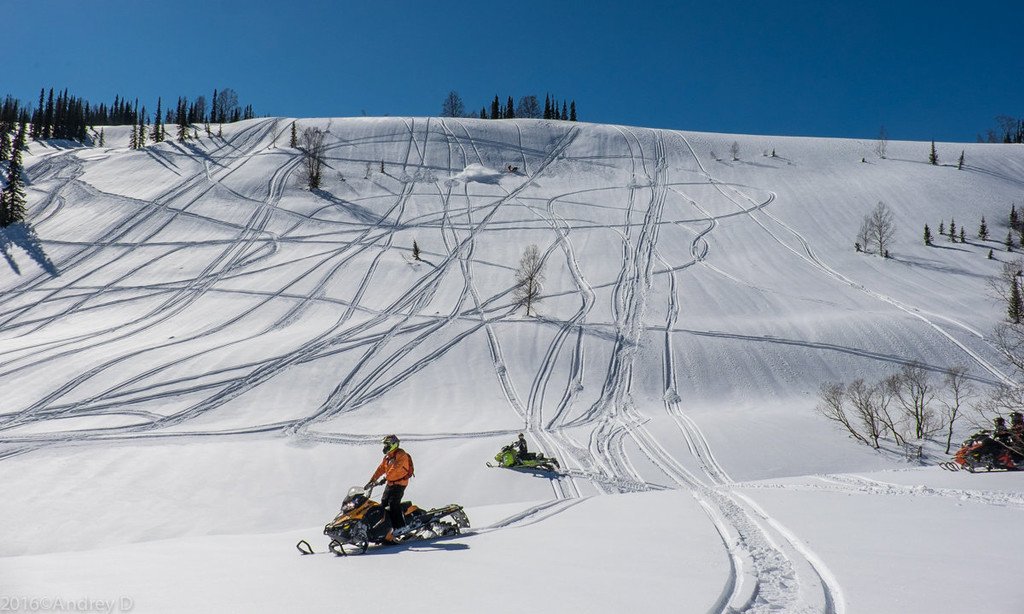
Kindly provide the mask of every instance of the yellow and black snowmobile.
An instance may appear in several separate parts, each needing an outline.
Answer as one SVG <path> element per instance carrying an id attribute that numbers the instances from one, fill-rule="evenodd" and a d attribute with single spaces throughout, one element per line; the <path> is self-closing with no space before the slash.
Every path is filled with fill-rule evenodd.
<path id="1" fill-rule="evenodd" d="M 371 498 L 373 487 L 368 490 L 363 487 L 357 486 L 350 488 L 338 514 L 324 529 L 324 534 L 330 538 L 329 550 L 340 556 L 356 553 L 365 553 L 371 544 L 395 543 L 388 538 L 392 531 L 386 508 Z M 406 527 L 401 542 L 461 534 L 461 530 L 470 527 L 469 520 L 461 505 L 453 504 L 439 508 L 424 510 L 405 500 L 402 504 Z M 314 554 L 308 542 L 302 540 L 296 546 L 302 554 Z"/>

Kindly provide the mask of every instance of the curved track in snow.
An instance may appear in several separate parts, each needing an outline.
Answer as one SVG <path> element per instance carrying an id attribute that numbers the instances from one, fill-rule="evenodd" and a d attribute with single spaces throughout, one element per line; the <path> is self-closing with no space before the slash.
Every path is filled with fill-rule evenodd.
<path id="1" fill-rule="evenodd" d="M 288 127 L 284 120 L 253 120 L 189 148 L 167 143 L 142 152 L 71 150 L 36 155 L 30 167 L 33 221 L 44 233 L 58 276 L 35 270 L 5 283 L 0 299 L 0 379 L 28 383 L 13 391 L 0 412 L 0 459 L 53 447 L 264 437 L 349 447 L 374 445 L 372 411 L 401 413 L 422 394 L 444 399 L 435 381 L 462 381 L 479 395 L 477 411 L 432 418 L 402 439 L 439 446 L 505 438 L 525 430 L 540 449 L 562 461 L 563 473 L 547 476 L 552 500 L 532 506 L 480 530 L 489 532 L 546 521 L 591 496 L 675 488 L 693 494 L 731 565 L 713 612 L 846 612 L 842 588 L 821 557 L 755 501 L 757 488 L 803 488 L 851 494 L 952 497 L 988 505 L 1024 506 L 1017 497 L 984 491 L 917 489 L 851 476 L 827 475 L 799 485 L 735 482 L 702 422 L 686 347 L 728 340 L 748 350 L 778 350 L 891 364 L 912 361 L 914 356 L 837 342 L 690 323 L 694 287 L 716 283 L 747 293 L 795 299 L 769 282 L 743 280 L 722 237 L 738 227 L 758 237 L 759 248 L 819 279 L 907 319 L 977 366 L 982 384 L 1008 381 L 968 319 L 925 309 L 873 289 L 820 254 L 781 208 L 784 191 L 714 176 L 682 133 L 624 128 L 598 128 L 546 122 L 476 122 L 451 119 L 400 118 L 360 124 L 323 120 L 332 175 L 323 191 L 310 192 L 299 185 L 302 152 L 277 146 Z M 525 316 L 513 297 L 515 264 L 525 246 L 536 242 L 546 265 L 540 315 Z M 141 199 L 129 181 L 115 182 L 96 170 L 121 155 L 158 187 Z M 85 236 L 60 231 L 78 200 L 111 211 Z M 827 308 L 843 299 L 810 291 L 797 299 Z M 420 262 L 410 256 L 413 240 L 423 249 Z"/>

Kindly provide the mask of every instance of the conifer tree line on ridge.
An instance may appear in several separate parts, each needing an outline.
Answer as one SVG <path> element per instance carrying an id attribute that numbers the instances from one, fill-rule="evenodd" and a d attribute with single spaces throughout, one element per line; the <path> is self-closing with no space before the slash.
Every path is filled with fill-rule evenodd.
<path id="1" fill-rule="evenodd" d="M 534 95 L 528 95 L 521 97 L 517 104 L 512 96 L 508 96 L 503 104 L 498 94 L 494 97 L 489 106 L 482 106 L 478 114 L 473 112 L 467 113 L 461 97 L 457 91 L 452 90 L 443 101 L 441 115 L 445 117 L 470 117 L 484 119 L 511 119 L 518 118 L 547 119 L 571 121 L 577 121 L 576 101 L 563 99 L 560 102 L 550 94 L 546 94 L 542 110 L 538 97 Z"/>
<path id="2" fill-rule="evenodd" d="M 83 98 L 69 94 L 68 90 L 58 91 L 42 87 L 36 107 L 32 108 L 9 95 L 0 104 L 0 123 L 9 126 L 24 123 L 29 125 L 28 139 L 37 140 L 60 139 L 84 142 L 88 140 L 90 127 L 124 125 L 140 126 L 148 124 L 149 118 L 144 105 L 140 110 L 138 97 L 133 100 L 117 95 L 109 106 L 105 103 L 94 105 Z M 215 123 L 230 123 L 256 117 L 252 105 L 239 106 L 237 94 L 230 87 L 219 90 L 215 89 L 210 104 L 204 95 L 191 99 L 181 96 L 174 111 L 166 105 L 166 115 L 162 115 L 164 106 L 162 100 L 158 98 L 156 115 L 152 118 L 155 131 L 151 138 L 158 142 L 163 140 L 159 127 L 166 123 L 182 124 Z"/>

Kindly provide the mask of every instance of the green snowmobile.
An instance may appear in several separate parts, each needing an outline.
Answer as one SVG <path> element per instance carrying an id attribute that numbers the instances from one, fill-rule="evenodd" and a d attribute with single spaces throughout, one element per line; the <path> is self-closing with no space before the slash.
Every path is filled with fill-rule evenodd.
<path id="1" fill-rule="evenodd" d="M 516 444 L 512 443 L 504 446 L 494 458 L 498 465 L 487 463 L 488 467 L 496 467 L 514 469 L 534 469 L 543 471 L 554 472 L 560 471 L 560 467 L 558 461 L 554 458 L 546 457 L 538 453 L 528 453 L 525 455 L 520 454 Z"/>

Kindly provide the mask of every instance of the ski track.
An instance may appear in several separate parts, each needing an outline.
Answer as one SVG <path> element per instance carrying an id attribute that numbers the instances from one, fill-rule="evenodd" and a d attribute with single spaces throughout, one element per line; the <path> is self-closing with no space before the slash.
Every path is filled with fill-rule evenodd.
<path id="1" fill-rule="evenodd" d="M 760 481 L 734 484 L 735 487 L 753 490 L 784 490 L 829 492 L 843 494 L 902 497 L 935 497 L 951 499 L 956 501 L 1024 510 L 1024 495 L 1019 493 L 994 491 L 941 488 L 922 485 L 911 486 L 892 483 L 850 474 L 840 475 L 825 474 L 813 476 L 814 482 L 802 483 L 782 483 L 770 481 Z"/>
<path id="2" fill-rule="evenodd" d="M 407 118 L 395 121 L 405 129 L 347 140 L 332 132 L 331 164 L 369 165 L 365 180 L 373 195 L 323 195 L 324 206 L 305 214 L 279 206 L 301 158 L 296 151 L 275 146 L 287 128 L 281 119 L 260 120 L 206 147 L 201 171 L 180 165 L 178 145 L 144 150 L 175 182 L 146 202 L 107 194 L 82 180 L 85 163 L 116 151 L 62 150 L 35 157 L 29 170 L 32 214 L 38 226 L 57 218 L 74 194 L 109 197 L 134 209 L 98 231 L 95 240 L 62 246 L 57 280 L 42 271 L 25 277 L 0 295 L 0 330 L 13 342 L 101 309 L 145 300 L 148 307 L 133 318 L 90 333 L 0 348 L 0 376 L 10 379 L 48 365 L 110 350 L 109 357 L 85 366 L 38 399 L 0 415 L 0 461 L 45 447 L 215 437 L 291 437 L 339 445 L 371 445 L 378 435 L 332 432 L 327 422 L 379 399 L 475 335 L 485 338 L 496 383 L 510 411 L 544 452 L 561 460 L 564 470 L 550 479 L 553 498 L 468 534 L 507 529 L 546 521 L 595 495 L 675 489 L 690 491 L 719 535 L 731 567 L 712 612 L 846 612 L 841 586 L 822 560 L 750 496 L 759 489 L 802 489 L 877 496 L 932 497 L 1024 509 L 1024 498 L 1013 493 L 903 486 L 852 475 L 822 475 L 807 483 L 734 482 L 689 410 L 676 351 L 682 339 L 694 335 L 786 344 L 898 362 L 899 357 L 811 341 L 680 328 L 687 275 L 703 269 L 735 279 L 714 265 L 709 239 L 723 219 L 748 220 L 810 269 L 912 316 L 954 345 L 997 382 L 1008 376 L 936 322 L 958 328 L 986 344 L 980 334 L 953 318 L 921 310 L 873 290 L 829 266 L 799 232 L 772 213 L 775 191 L 715 180 L 683 133 L 617 128 L 623 155 L 572 157 L 578 127 L 565 128 L 546 148 L 526 148 L 521 123 L 510 122 L 509 144 L 482 138 L 460 120 Z M 546 229 L 552 236 L 542 258 L 565 269 L 570 288 L 544 297 L 573 296 L 579 303 L 564 319 L 538 315 L 536 321 L 553 331 L 530 373 L 510 373 L 503 346 L 506 323 L 518 319 L 509 284 L 495 291 L 479 271 L 496 266 L 475 257 L 482 236 L 519 229 Z M 343 353 L 356 358 L 319 405 L 301 417 L 220 429 L 188 429 L 188 424 L 293 368 Z M 244 293 L 255 312 L 286 300 L 290 306 L 271 326 L 238 333 L 249 311 L 225 314 L 215 327 L 156 344 L 123 351 L 120 345 L 184 314 L 209 294 L 230 292 L 225 283 L 286 265 L 298 272 L 272 291 Z M 315 305 L 328 300 L 342 308 L 336 319 L 270 357 L 248 359 L 203 373 L 179 374 L 184 359 L 165 360 L 122 379 L 103 380 L 128 361 L 159 355 L 162 350 L 226 335 L 189 358 L 216 354 L 295 324 Z M 594 226 L 567 213 L 600 191 L 624 192 L 617 232 L 623 263 L 614 280 L 589 279 L 575 239 Z M 366 304 L 384 258 L 395 253 L 410 230 L 435 233 L 430 262 L 410 263 L 416 277 L 383 307 Z M 637 353 L 657 338 L 663 395 L 657 418 L 680 434 L 677 447 L 660 440 L 632 396 Z M 556 194 L 542 191 L 543 177 L 584 164 L 628 165 L 629 182 Z M 490 151 L 516 143 L 519 172 L 498 184 L 483 186 L 450 179 L 472 162 L 488 166 Z M 137 273 L 198 245 L 210 253 L 201 268 L 180 282 L 139 286 Z M 13 429 L 57 419 L 89 416 L 133 416 L 141 422 L 126 426 L 18 435 Z M 231 232 L 227 239 L 161 245 L 154 253 L 137 251 L 181 219 Z M 276 161 L 259 198 L 239 193 L 224 182 L 256 158 Z M 195 211 L 218 185 L 248 209 L 243 223 L 221 221 Z M 611 338 L 589 336 L 599 290 L 610 292 Z M 687 232 L 690 254 L 673 263 L 658 246 L 661 230 Z M 511 436 L 514 431 L 403 434 L 408 442 Z M 690 186 L 711 186 L 736 209 L 712 215 Z M 330 289 L 359 262 L 364 268 L 345 299 L 327 298 Z M 461 275 L 461 289 L 440 314 L 433 303 L 443 282 Z M 317 250 L 280 264 L 270 260 L 294 242 L 316 242 Z M 200 399 L 166 415 L 146 408 L 186 394 Z M 398 154 L 379 173 L 372 149 L 378 145 Z M 115 253 L 134 254 L 132 265 L 110 278 Z M 607 364 L 596 365 L 596 342 L 609 345 Z M 646 315 L 657 300 L 665 320 L 651 324 Z M 350 213 L 353 219 L 332 219 L 334 208 Z M 271 232 L 274 221 L 291 224 L 285 232 Z M 1011 180 L 993 171 L 968 166 L 968 170 Z M 438 205 L 425 212 L 420 201 L 428 196 Z M 671 180 L 677 168 L 695 181 Z M 676 211 L 681 200 L 698 215 Z"/>
<path id="3" fill-rule="evenodd" d="M 87 369 L 26 408 L 0 418 L 0 433 L 41 420 L 90 415 L 137 415 L 143 424 L 36 435 L 2 435 L 0 459 L 46 446 L 172 438 L 268 436 L 288 435 L 316 441 L 362 445 L 375 441 L 374 435 L 349 435 L 321 430 L 318 424 L 379 398 L 480 330 L 486 337 L 497 379 L 510 408 L 546 452 L 562 460 L 566 469 L 551 481 L 554 498 L 481 530 L 497 530 L 546 520 L 583 500 L 583 483 L 605 494 L 665 489 L 642 475 L 631 455 L 635 448 L 675 486 L 693 492 L 721 537 L 732 567 L 716 607 L 721 611 L 836 611 L 827 586 L 823 596 L 805 595 L 813 566 L 774 520 L 726 490 L 732 482 L 697 425 L 682 409 L 672 345 L 680 308 L 677 274 L 709 257 L 706 237 L 718 223 L 693 200 L 706 225 L 692 240 L 689 264 L 674 268 L 656 249 L 670 191 L 668 154 L 662 133 L 619 129 L 633 168 L 620 230 L 623 265 L 611 291 L 616 334 L 600 397 L 576 416 L 585 375 L 587 338 L 582 329 L 596 302 L 596 291 L 584 273 L 572 240 L 573 224 L 555 208 L 569 193 L 546 197 L 543 207 L 533 207 L 525 197 L 534 180 L 563 160 L 578 131 L 568 130 L 535 165 L 522 153 L 525 181 L 480 206 L 466 183 L 457 194 L 450 182 L 431 182 L 443 207 L 431 220 L 447 252 L 389 305 L 357 324 L 348 324 L 373 282 L 381 258 L 392 250 L 418 179 L 437 169 L 429 159 L 432 139 L 444 142 L 448 177 L 471 160 L 486 163 L 475 138 L 462 122 L 455 122 L 459 135 L 443 120 L 417 128 L 417 120 L 406 120 L 405 155 L 373 182 L 391 184 L 392 204 L 378 218 L 337 247 L 307 259 L 304 273 L 261 300 L 263 305 L 281 298 L 301 280 L 317 280 L 270 329 L 293 323 L 356 258 L 374 254 L 342 316 L 325 331 L 278 356 L 232 367 L 203 377 L 164 382 L 160 388 L 146 387 L 176 363 L 161 364 L 72 403 L 61 402 L 74 390 L 143 353 L 197 340 L 216 331 L 205 331 L 161 346 L 121 354 Z M 562 257 L 579 297 L 579 309 L 567 319 L 559 321 L 525 394 L 518 390 L 503 358 L 501 337 L 492 324 L 511 317 L 514 306 L 491 308 L 509 289 L 489 298 L 481 295 L 474 273 L 476 240 L 500 210 L 519 206 L 549 228 L 555 237 L 543 258 Z M 106 242 L 86 247 L 57 265 L 64 271 L 81 270 L 65 287 L 48 290 L 31 303 L 1 312 L 0 317 L 35 331 L 89 309 L 111 291 L 103 284 L 81 292 L 59 313 L 32 320 L 30 312 L 72 288 L 81 288 L 106 265 L 87 267 L 109 244 L 144 244 L 258 152 L 278 124 L 269 120 L 224 143 L 238 155 L 188 176 L 104 234 Z M 302 224 L 301 217 L 284 235 L 268 237 L 266 230 L 288 179 L 301 160 L 291 155 L 271 176 L 267 200 L 255 204 L 248 220 L 191 281 L 160 289 L 161 302 L 142 317 L 101 334 L 46 346 L 39 354 L 24 351 L 4 367 L 7 375 L 130 338 L 185 310 L 229 276 L 248 271 Z M 258 387 L 291 367 L 344 351 L 362 354 L 318 409 L 303 418 L 222 430 L 162 432 L 168 426 L 183 425 Z M 647 331 L 645 314 L 659 278 L 668 281 L 668 314 L 664 327 L 664 409 L 686 441 L 699 475 L 658 442 L 633 404 L 631 394 L 635 356 Z M 186 393 L 205 392 L 205 399 L 167 416 L 133 410 L 130 405 Z M 424 318 L 442 280 L 457 270 L 462 274 L 462 290 L 445 316 Z M 47 173 L 68 177 L 46 208 L 82 173 L 66 156 L 50 160 Z M 436 345 L 437 332 L 467 317 L 477 321 Z M 130 234 L 168 211 L 171 215 L 138 240 L 127 241 Z M 410 441 L 486 435 L 484 433 L 406 435 Z M 36 279 L 3 298 L 0 308 L 46 281 Z M 262 330 L 204 351 L 214 352 L 270 332 Z M 570 363 L 564 382 L 552 382 L 559 360 Z M 146 259 L 111 285 L 116 286 L 155 259 Z M 244 316 L 227 317 L 217 330 L 225 330 Z M 574 432 L 590 428 L 589 441 L 580 442 Z M 453 199 L 466 201 L 461 210 L 453 206 Z"/>

